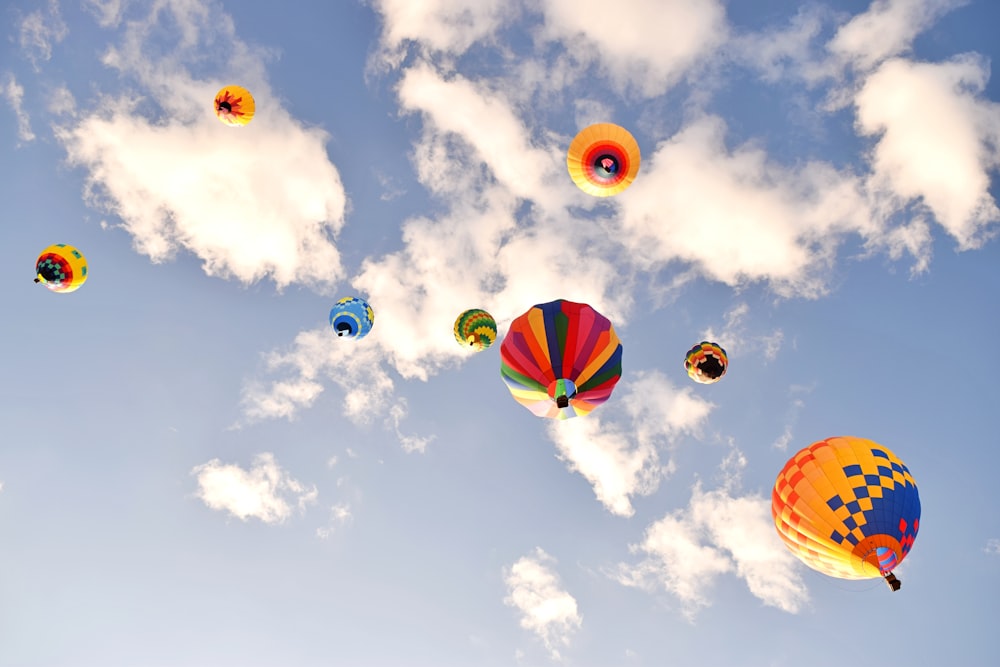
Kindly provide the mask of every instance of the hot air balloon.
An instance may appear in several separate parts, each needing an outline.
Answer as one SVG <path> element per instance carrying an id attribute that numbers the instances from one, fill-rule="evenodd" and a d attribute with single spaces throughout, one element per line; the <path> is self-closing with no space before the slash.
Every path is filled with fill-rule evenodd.
<path id="1" fill-rule="evenodd" d="M 469 309 L 459 315 L 454 324 L 454 335 L 459 344 L 475 351 L 481 351 L 491 347 L 497 335 L 497 328 L 496 321 L 487 311 L 480 309 Z"/>
<path id="2" fill-rule="evenodd" d="M 331 310 L 330 315 L 330 323 L 337 336 L 341 337 L 361 339 L 371 331 L 374 320 L 374 311 L 366 301 L 356 297 L 346 297 L 339 300 Z"/>
<path id="3" fill-rule="evenodd" d="M 50 291 L 65 293 L 76 291 L 88 278 L 88 267 L 86 259 L 78 249 L 66 244 L 55 244 L 44 249 L 36 261 L 36 275 L 34 282 L 44 284 Z"/>
<path id="4" fill-rule="evenodd" d="M 684 364 L 688 374 L 696 383 L 711 384 L 719 381 L 726 373 L 728 366 L 728 358 L 724 349 L 715 343 L 704 341 L 692 347 L 687 353 Z"/>
<path id="5" fill-rule="evenodd" d="M 501 344 L 501 374 L 515 400 L 539 417 L 565 419 L 589 413 L 609 398 L 621 375 L 622 346 L 610 321 L 589 305 L 562 300 L 536 305 L 513 321 Z"/>
<path id="6" fill-rule="evenodd" d="M 789 460 L 778 476 L 772 494 L 772 513 L 778 533 L 790 550 L 809 567 L 831 576 L 846 579 L 862 579 L 884 577 L 893 590 L 898 590 L 901 584 L 891 572 L 911 550 L 919 527 L 920 503 L 917 487 L 907 467 L 887 448 L 868 439 L 844 436 L 825 439 L 804 448 Z"/>
<path id="7" fill-rule="evenodd" d="M 612 123 L 598 123 L 590 126 L 579 132 L 570 144 L 567 154 L 567 167 L 572 180 L 583 191 L 594 196 L 603 197 L 617 194 L 629 187 L 639 171 L 640 163 L 640 151 L 636 139 L 625 129 Z"/>
<path id="8" fill-rule="evenodd" d="M 242 126 L 248 124 L 253 118 L 255 111 L 255 100 L 248 90 L 239 86 L 228 86 L 219 90 L 215 98 L 215 112 L 220 121 L 227 125 L 234 126 Z"/>

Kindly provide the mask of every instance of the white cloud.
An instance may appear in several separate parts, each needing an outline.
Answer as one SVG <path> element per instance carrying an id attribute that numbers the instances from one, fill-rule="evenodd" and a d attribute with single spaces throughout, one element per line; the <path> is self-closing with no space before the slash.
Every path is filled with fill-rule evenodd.
<path id="1" fill-rule="evenodd" d="M 543 32 L 546 39 L 563 41 L 568 53 L 580 60 L 590 59 L 608 75 L 613 87 L 621 91 L 631 90 L 648 97 L 662 94 L 700 59 L 712 53 L 725 39 L 727 32 L 724 6 L 717 0 L 694 2 L 687 0 L 635 0 L 616 4 L 613 11 L 608 11 L 608 4 L 602 0 L 546 0 L 543 5 L 545 24 Z"/>
<path id="2" fill-rule="evenodd" d="M 637 564 L 620 564 L 615 577 L 622 584 L 650 590 L 663 589 L 677 597 L 687 618 L 693 620 L 698 610 L 710 604 L 708 588 L 719 575 L 732 573 L 745 581 L 751 593 L 766 604 L 790 613 L 797 613 L 808 600 L 808 593 L 796 569 L 797 561 L 777 537 L 770 511 L 770 499 L 755 495 L 736 497 L 726 488 L 703 493 L 699 483 L 694 489 L 688 508 L 668 514 L 648 527 L 641 543 L 630 546 L 631 551 L 642 558 Z"/>
<path id="3" fill-rule="evenodd" d="M 47 96 L 47 110 L 54 115 L 61 116 L 75 116 L 76 112 L 76 101 L 73 95 L 66 86 L 61 86 L 51 90 Z"/>
<path id="4" fill-rule="evenodd" d="M 988 540 L 986 545 L 984 548 L 984 552 L 988 554 L 996 555 L 1000 555 L 1000 539 L 994 538 Z"/>
<path id="5" fill-rule="evenodd" d="M 908 51 L 915 37 L 933 24 L 945 13 L 967 4 L 969 0 L 874 0 L 867 11 L 854 17 L 839 29 L 827 46 L 828 50 L 840 59 L 853 63 L 857 68 L 867 69 L 888 58 Z"/>
<path id="6" fill-rule="evenodd" d="M 630 420 L 605 421 L 599 409 L 586 417 L 549 423 L 547 433 L 556 445 L 560 458 L 567 462 L 569 469 L 579 473 L 592 484 L 596 498 L 611 512 L 621 516 L 631 516 L 635 513 L 630 499 L 637 495 L 647 495 L 655 491 L 661 479 L 673 471 L 674 463 L 661 464 L 659 450 L 665 450 L 682 434 L 696 434 L 713 406 L 693 393 L 690 388 L 677 389 L 659 372 L 637 373 L 633 381 L 622 380 L 614 400 L 621 403 Z"/>
<path id="7" fill-rule="evenodd" d="M 408 453 L 424 453 L 428 444 L 435 439 L 435 435 L 425 436 L 421 436 L 407 435 L 401 432 L 400 427 L 401 420 L 408 414 L 408 405 L 406 399 L 401 397 L 390 407 L 388 420 L 387 418 L 386 425 L 391 427 L 395 432 L 404 450 Z"/>
<path id="8" fill-rule="evenodd" d="M 319 129 L 303 127 L 280 106 L 264 80 L 262 60 L 235 37 L 230 18 L 208 6 L 194 6 L 179 0 L 157 4 L 146 21 L 129 22 L 122 45 L 108 50 L 104 62 L 139 79 L 144 91 L 105 100 L 101 107 L 56 130 L 67 151 L 69 162 L 87 168 L 89 202 L 121 217 L 121 227 L 133 236 L 135 248 L 157 262 L 167 260 L 181 247 L 199 256 L 207 273 L 251 283 L 270 276 L 279 288 L 295 281 L 324 288 L 342 278 L 340 255 L 332 240 L 344 223 L 346 198 L 336 167 L 329 161 L 324 145 L 327 136 Z M 194 79 L 181 63 L 204 56 L 204 50 L 226 49 L 233 63 L 227 74 L 253 90 L 259 111 L 253 121 L 243 128 L 229 128 L 215 120 L 211 103 L 217 90 L 228 81 Z M 176 52 L 157 57 L 148 32 L 176 25 Z"/>
<path id="9" fill-rule="evenodd" d="M 731 151 L 724 146 L 725 123 L 720 117 L 708 116 L 696 119 L 670 139 L 661 143 L 644 164 L 642 175 L 622 197 L 622 237 L 636 260 L 653 267 L 677 260 L 689 263 L 707 278 L 734 285 L 766 279 L 779 294 L 815 297 L 825 292 L 826 274 L 833 262 L 838 235 L 851 231 L 871 236 L 878 231 L 857 179 L 822 162 L 805 162 L 792 169 L 772 163 L 763 149 L 748 143 Z"/>
<path id="10" fill-rule="evenodd" d="M 36 137 L 31 128 L 29 114 L 23 109 L 23 102 L 24 88 L 18 82 L 13 73 L 7 73 L 6 82 L 1 92 L 6 98 L 17 119 L 18 132 L 18 136 L 21 140 L 26 142 L 34 140 Z"/>
<path id="11" fill-rule="evenodd" d="M 60 14 L 58 0 L 49 0 L 47 11 L 39 9 L 27 15 L 21 20 L 19 28 L 19 44 L 37 70 L 39 61 L 46 61 L 51 59 L 53 44 L 62 41 L 68 34 L 68 29 Z"/>
<path id="12" fill-rule="evenodd" d="M 562 588 L 558 575 L 552 568 L 557 561 L 540 548 L 536 548 L 534 554 L 522 557 L 509 568 L 505 568 L 504 576 L 509 595 L 504 600 L 505 604 L 519 610 L 521 614 L 520 626 L 538 636 L 549 651 L 551 658 L 557 660 L 561 658 L 559 649 L 569 647 L 571 635 L 582 626 L 582 617 L 578 611 L 576 599 Z"/>
<path id="13" fill-rule="evenodd" d="M 370 423 L 375 415 L 384 412 L 393 393 L 394 383 L 382 366 L 378 341 L 384 328 L 376 311 L 376 323 L 369 335 L 360 340 L 338 338 L 327 328 L 304 331 L 298 334 L 291 349 L 287 351 L 273 351 L 265 357 L 267 371 L 274 373 L 291 371 L 292 379 L 275 379 L 268 386 L 258 381 L 247 384 L 243 392 L 244 413 L 249 419 L 293 418 L 298 410 L 311 406 L 324 389 L 318 378 L 322 376 L 340 386 L 345 392 L 343 413 L 357 423 Z"/>
<path id="14" fill-rule="evenodd" d="M 989 73 L 987 63 L 975 55 L 962 55 L 942 63 L 918 63 L 897 59 L 886 62 L 867 79 L 855 99 L 858 129 L 864 135 L 877 137 L 872 159 L 871 189 L 889 199 L 888 206 L 897 207 L 919 199 L 932 213 L 936 220 L 955 238 L 962 249 L 978 247 L 991 235 L 1000 216 L 1000 211 L 990 193 L 990 172 L 1000 167 L 1000 105 L 981 98 Z M 929 245 L 927 229 L 918 221 L 887 241 L 895 251 Z"/>
<path id="15" fill-rule="evenodd" d="M 471 150 L 468 160 L 473 167 L 478 164 L 487 166 L 495 179 L 516 197 L 527 198 L 549 209 L 567 204 L 570 196 L 575 194 L 566 176 L 564 151 L 553 146 L 538 147 L 532 144 L 526 127 L 504 95 L 460 76 L 445 77 L 428 65 L 420 64 L 406 71 L 398 87 L 400 102 L 404 110 L 423 112 L 429 126 L 437 131 L 460 138 Z M 423 183 L 437 193 L 454 193 L 456 182 L 469 182 L 469 177 L 463 178 L 454 172 L 463 170 L 464 164 L 445 171 L 441 169 L 442 161 L 418 150 L 415 165 Z M 445 144 L 446 137 L 426 137 L 425 144 Z"/>
<path id="16" fill-rule="evenodd" d="M 331 506 L 328 525 L 317 528 L 316 535 L 321 539 L 329 539 L 336 531 L 340 527 L 345 525 L 351 521 L 353 517 L 349 505 L 342 503 Z"/>
<path id="17" fill-rule="evenodd" d="M 772 445 L 772 447 L 781 451 L 786 451 L 794 436 L 794 429 L 798 421 L 799 415 L 805 406 L 805 401 L 801 396 L 811 393 L 815 387 L 807 385 L 798 385 L 794 384 L 789 387 L 789 393 L 791 400 L 786 412 L 784 429 L 782 433 Z"/>
<path id="18" fill-rule="evenodd" d="M 383 50 L 380 56 L 391 65 L 397 65 L 402 59 L 408 43 L 413 42 L 432 52 L 445 52 L 456 55 L 463 53 L 475 43 L 487 39 L 502 25 L 518 13 L 518 3 L 507 0 L 423 0 L 417 3 L 410 0 L 375 0 L 374 7 L 382 15 L 383 25 L 381 38 Z"/>
<path id="19" fill-rule="evenodd" d="M 102 27 L 114 27 L 119 24 L 123 16 L 128 0 L 85 0 L 83 5 L 85 9 L 91 12 Z"/>
<path id="20" fill-rule="evenodd" d="M 724 47 L 732 61 L 739 65 L 752 67 L 760 73 L 764 81 L 777 84 L 790 77 L 799 77 L 808 82 L 815 82 L 827 74 L 829 68 L 819 62 L 812 43 L 820 35 L 824 22 L 829 17 L 830 11 L 826 6 L 809 4 L 801 6 L 785 27 L 766 26 L 762 31 L 735 35 Z"/>
<path id="21" fill-rule="evenodd" d="M 247 471 L 235 464 L 223 464 L 218 458 L 195 467 L 190 472 L 197 477 L 198 487 L 196 494 L 209 508 L 227 511 L 244 522 L 253 517 L 270 524 L 282 522 L 290 516 L 294 505 L 301 510 L 316 501 L 318 493 L 315 487 L 309 489 L 278 466 L 272 453 L 263 453 L 255 456 L 252 467 Z"/>
<path id="22" fill-rule="evenodd" d="M 621 516 L 630 516 L 635 513 L 629 497 L 652 493 L 665 473 L 656 450 L 651 445 L 633 443 L 626 430 L 614 424 L 603 424 L 596 413 L 586 417 L 548 424 L 547 432 L 557 447 L 561 459 L 567 462 L 570 470 L 578 472 L 592 484 L 596 498 L 611 512 Z"/>
<path id="23" fill-rule="evenodd" d="M 784 332 L 780 329 L 776 329 L 769 334 L 753 335 L 747 333 L 745 320 L 750 311 L 749 305 L 744 302 L 739 302 L 725 313 L 725 322 L 721 331 L 717 332 L 711 327 L 704 333 L 705 339 L 717 343 L 726 350 L 728 356 L 747 356 L 758 351 L 762 351 L 765 359 L 772 361 L 776 358 L 784 340 Z"/>

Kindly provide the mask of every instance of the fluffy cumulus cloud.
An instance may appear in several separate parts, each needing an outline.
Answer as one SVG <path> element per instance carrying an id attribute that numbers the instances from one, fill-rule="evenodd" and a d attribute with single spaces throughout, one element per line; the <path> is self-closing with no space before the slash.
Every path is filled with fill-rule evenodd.
<path id="1" fill-rule="evenodd" d="M 687 0 L 637 0 L 616 4 L 612 12 L 603 0 L 547 0 L 541 5 L 544 16 L 544 34 L 547 39 L 561 41 L 574 58 L 585 59 L 588 53 L 608 77 L 613 87 L 621 91 L 629 90 L 650 97 L 663 93 L 700 59 L 712 53 L 724 40 L 728 31 L 723 4 L 717 0 L 694 2 Z"/>
<path id="2" fill-rule="evenodd" d="M 679 260 L 691 265 L 707 278 L 736 286 L 750 281 L 767 280 L 778 293 L 816 296 L 824 291 L 826 274 L 834 259 L 837 240 L 844 232 L 871 234 L 877 231 L 858 178 L 819 161 L 806 162 L 792 169 L 773 162 L 762 148 L 751 143 L 730 150 L 725 144 L 726 123 L 718 116 L 702 116 L 692 121 L 674 136 L 657 146 L 636 182 L 622 199 L 621 236 L 636 258 L 652 267 Z"/>
<path id="3" fill-rule="evenodd" d="M 797 613 L 808 600 L 808 593 L 796 569 L 797 562 L 775 533 L 770 513 L 770 499 L 755 495 L 734 496 L 728 485 L 706 493 L 696 485 L 688 508 L 668 514 L 648 527 L 641 542 L 630 546 L 630 550 L 640 558 L 638 562 L 621 564 L 615 576 L 620 583 L 652 591 L 665 589 L 680 601 L 684 615 L 693 621 L 699 609 L 710 605 L 709 590 L 714 580 L 723 574 L 734 574 L 745 581 L 751 593 L 765 603 L 791 613 Z"/>
<path id="4" fill-rule="evenodd" d="M 429 0 L 418 2 L 407 0 L 375 0 L 374 6 L 381 15 L 383 23 L 381 39 L 384 51 L 382 55 L 394 63 L 398 63 L 407 46 L 412 43 L 432 52 L 463 53 L 476 42 L 488 38 L 502 25 L 517 14 L 519 3 L 506 0 Z"/>
<path id="5" fill-rule="evenodd" d="M 385 327 L 375 326 L 362 345 L 353 340 L 336 338 L 327 328 L 300 332 L 290 349 L 270 352 L 265 358 L 266 369 L 277 377 L 269 382 L 255 381 L 245 385 L 243 394 L 244 412 L 249 419 L 283 418 L 292 419 L 300 409 L 310 407 L 324 390 L 324 384 L 319 379 L 329 380 L 341 387 L 345 393 L 343 410 L 345 415 L 358 423 L 370 423 L 375 415 L 388 410 L 388 403 L 393 394 L 394 384 L 379 359 L 378 339 Z"/>
<path id="6" fill-rule="evenodd" d="M 8 73 L 4 85 L 0 88 L 0 92 L 7 100 L 9 105 L 14 113 L 17 120 L 18 136 L 22 141 L 28 142 L 35 139 L 35 135 L 31 128 L 30 117 L 23 107 L 24 88 L 18 82 L 16 78 L 12 73 Z"/>
<path id="7" fill-rule="evenodd" d="M 504 603 L 519 610 L 521 627 L 534 633 L 541 639 L 553 659 L 561 659 L 560 650 L 569 646 L 572 634 L 582 626 L 582 620 L 575 597 L 563 589 L 558 574 L 553 570 L 556 560 L 539 547 L 532 554 L 522 557 L 509 568 L 505 569 L 504 577 L 508 592 Z"/>
<path id="8" fill-rule="evenodd" d="M 138 91 L 105 101 L 56 130 L 71 163 L 86 168 L 90 202 L 121 218 L 121 227 L 132 235 L 137 250 L 160 262 L 182 249 L 199 256 L 207 273 L 250 283 L 269 276 L 280 288 L 294 281 L 324 287 L 343 277 L 340 255 L 332 240 L 343 225 L 346 198 L 338 172 L 325 153 L 325 132 L 302 126 L 281 107 L 265 82 L 261 58 L 236 38 L 230 18 L 211 6 L 169 0 L 156 5 L 146 19 L 127 23 L 122 44 L 109 48 L 103 61 L 137 83 Z M 249 126 L 229 128 L 216 120 L 206 104 L 226 82 L 193 78 L 182 63 L 218 49 L 233 64 L 227 71 L 254 90 L 260 110 Z M 160 54 L 151 46 L 166 35 L 176 47 L 171 53 Z"/>
<path id="9" fill-rule="evenodd" d="M 827 46 L 828 50 L 838 58 L 862 69 L 870 68 L 885 59 L 908 51 L 915 37 L 934 23 L 942 15 L 958 7 L 967 4 L 969 0 L 874 0 L 866 11 L 853 17 L 839 28 Z"/>
<path id="10" fill-rule="evenodd" d="M 696 434 L 712 408 L 712 404 L 696 396 L 689 388 L 677 389 L 660 372 L 639 373 L 637 379 L 618 389 L 627 419 L 604 419 L 599 411 L 585 418 L 554 422 L 548 425 L 548 434 L 556 445 L 560 458 L 566 462 L 569 469 L 582 475 L 593 487 L 596 498 L 613 514 L 630 517 L 635 513 L 630 498 L 639 495 L 647 495 L 655 491 L 660 481 L 674 469 L 673 461 L 661 462 L 660 452 L 668 449 L 679 436 Z"/>
<path id="11" fill-rule="evenodd" d="M 995 555 L 1000 555 L 1000 539 L 994 538 L 988 540 L 984 548 L 984 552 L 988 554 Z"/>
<path id="12" fill-rule="evenodd" d="M 872 156 L 871 188 L 888 198 L 893 209 L 914 201 L 920 201 L 964 249 L 977 247 L 995 231 L 995 223 L 1000 221 L 1000 210 L 990 193 L 990 174 L 1000 167 L 1000 105 L 981 97 L 989 75 L 988 64 L 975 55 L 962 55 L 941 63 L 919 63 L 895 58 L 885 62 L 867 79 L 855 98 L 858 128 L 862 134 L 878 138 Z"/>
<path id="13" fill-rule="evenodd" d="M 210 508 L 224 511 L 244 521 L 254 517 L 268 524 L 280 523 L 287 519 L 296 507 L 302 509 L 316 501 L 318 493 L 315 487 L 308 488 L 281 468 L 271 453 L 262 453 L 254 457 L 253 463 L 249 469 L 244 469 L 235 464 L 224 464 L 217 458 L 193 468 L 191 474 L 197 478 L 198 488 L 196 495 Z"/>

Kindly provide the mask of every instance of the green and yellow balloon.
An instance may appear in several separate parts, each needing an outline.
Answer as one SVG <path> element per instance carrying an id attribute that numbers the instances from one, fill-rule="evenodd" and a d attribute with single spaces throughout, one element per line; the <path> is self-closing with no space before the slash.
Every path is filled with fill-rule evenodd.
<path id="1" fill-rule="evenodd" d="M 486 311 L 481 309 L 469 309 L 460 314 L 454 323 L 454 334 L 456 339 L 461 346 L 466 347 L 478 352 L 489 348 L 495 340 L 497 335 L 497 327 L 495 319 Z"/>

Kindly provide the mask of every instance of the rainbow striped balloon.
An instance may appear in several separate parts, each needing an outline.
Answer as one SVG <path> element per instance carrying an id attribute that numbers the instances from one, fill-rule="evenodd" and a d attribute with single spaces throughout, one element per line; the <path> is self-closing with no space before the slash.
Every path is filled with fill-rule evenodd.
<path id="1" fill-rule="evenodd" d="M 515 400 L 539 417 L 564 419 L 587 414 L 609 399 L 621 375 L 622 346 L 610 321 L 588 305 L 562 300 L 536 305 L 513 321 L 501 345 L 501 375 Z"/>

